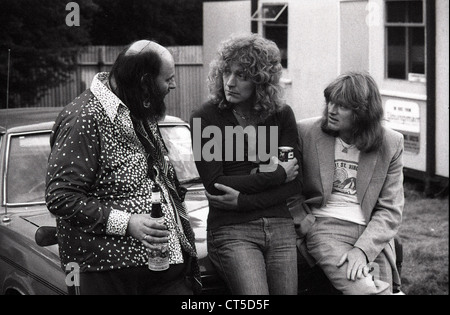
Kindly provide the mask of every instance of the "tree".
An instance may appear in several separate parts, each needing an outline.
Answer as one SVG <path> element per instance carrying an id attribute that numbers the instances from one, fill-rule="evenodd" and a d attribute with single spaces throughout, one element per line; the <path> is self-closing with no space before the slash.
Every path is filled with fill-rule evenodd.
<path id="1" fill-rule="evenodd" d="M 66 23 L 66 17 L 70 12 L 66 10 L 67 0 L 2 0 L 0 15 L 0 108 L 4 108 L 6 104 L 7 66 L 8 48 L 11 52 L 10 81 L 10 88 L 9 107 L 21 107 L 32 106 L 45 92 L 49 88 L 56 86 L 68 79 L 68 73 L 74 66 L 78 47 L 91 43 L 89 35 L 91 20 L 96 7 L 90 0 L 75 1 L 80 7 L 80 26 L 69 27 Z"/>
<path id="2" fill-rule="evenodd" d="M 125 45 L 140 39 L 151 39 L 156 41 L 165 46 L 182 45 L 202 45 L 202 6 L 203 0 L 94 0 L 99 8 L 94 18 L 91 36 L 93 44 L 100 45 Z"/>
<path id="3" fill-rule="evenodd" d="M 22 107 L 33 106 L 49 89 L 67 81 L 70 73 L 76 66 L 76 56 L 80 47 L 90 45 L 126 45 L 138 39 L 152 39 L 165 46 L 192 45 L 202 45 L 202 8 L 204 0 L 77 0 L 72 2 L 80 6 L 80 26 L 67 26 L 65 17 L 72 12 L 66 10 L 66 6 L 71 0 L 1 0 L 0 21 L 0 108 L 4 108 L 6 104 L 7 64 L 8 49 L 11 49 L 11 62 L 9 107 Z"/>

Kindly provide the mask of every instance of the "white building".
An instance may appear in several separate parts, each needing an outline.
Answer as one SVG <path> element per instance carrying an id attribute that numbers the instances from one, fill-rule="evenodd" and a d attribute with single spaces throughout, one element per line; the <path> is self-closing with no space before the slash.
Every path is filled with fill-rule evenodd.
<path id="1" fill-rule="evenodd" d="M 419 175 L 429 182 L 434 179 L 442 179 L 448 182 L 449 168 L 449 0 L 248 0 L 238 1 L 204 2 L 204 75 L 206 76 L 209 64 L 220 42 L 234 33 L 257 32 L 277 42 L 283 53 L 284 75 L 282 80 L 285 87 L 287 101 L 292 107 L 298 119 L 321 115 L 324 105 L 323 90 L 337 75 L 350 70 L 367 70 L 376 80 L 382 93 L 387 125 L 405 134 L 405 165 L 410 175 Z"/>

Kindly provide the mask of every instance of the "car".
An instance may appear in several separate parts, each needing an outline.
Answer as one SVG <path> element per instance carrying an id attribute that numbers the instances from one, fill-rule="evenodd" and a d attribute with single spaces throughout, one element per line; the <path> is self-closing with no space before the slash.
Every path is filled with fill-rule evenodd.
<path id="1" fill-rule="evenodd" d="M 66 283 L 66 274 L 61 268 L 55 230 L 56 219 L 47 209 L 45 203 L 45 181 L 48 157 L 50 152 L 50 134 L 55 120 L 62 108 L 29 108 L 0 110 L 0 220 L 0 294 L 11 295 L 39 295 L 68 294 Z M 218 276 L 207 256 L 206 241 L 206 220 L 208 213 L 208 203 L 192 156 L 189 124 L 177 117 L 167 116 L 159 125 L 181 184 L 187 189 L 185 200 L 189 217 L 196 236 L 196 244 L 204 289 L 202 294 L 226 294 L 225 286 Z"/>
<path id="2" fill-rule="evenodd" d="M 62 108 L 29 108 L 0 110 L 0 267 L 0 295 L 67 295 L 66 275 L 61 266 L 56 237 L 56 219 L 47 209 L 45 203 L 45 181 L 48 157 L 50 152 L 50 135 L 55 120 Z M 220 278 L 208 258 L 206 242 L 206 221 L 208 213 L 208 202 L 193 159 L 191 148 L 191 140 L 189 124 L 177 117 L 167 116 L 160 124 L 160 129 L 181 184 L 187 189 L 185 200 L 189 217 L 196 236 L 196 243 L 203 286 L 203 295 L 230 294 L 224 283 Z M 310 268 L 304 259 L 299 254 L 299 294 L 305 295 L 328 294 L 340 294 L 332 286 L 318 267 Z M 397 264 L 401 270 L 402 258 L 401 243 L 396 238 Z"/>

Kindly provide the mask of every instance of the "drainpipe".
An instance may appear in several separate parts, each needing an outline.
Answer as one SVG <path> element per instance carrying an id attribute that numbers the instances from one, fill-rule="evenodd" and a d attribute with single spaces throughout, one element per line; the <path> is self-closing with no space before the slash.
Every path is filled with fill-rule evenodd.
<path id="1" fill-rule="evenodd" d="M 426 91 L 427 95 L 426 134 L 426 168 L 425 189 L 425 193 L 428 197 L 432 195 L 432 180 L 435 175 L 436 163 L 436 10 L 435 0 L 428 0 L 426 3 L 426 78 L 427 86 Z"/>

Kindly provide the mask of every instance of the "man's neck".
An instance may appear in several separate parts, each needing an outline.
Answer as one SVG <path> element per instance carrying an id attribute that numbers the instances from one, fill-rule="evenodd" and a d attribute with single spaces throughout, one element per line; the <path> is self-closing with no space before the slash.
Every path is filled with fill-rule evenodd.
<path id="1" fill-rule="evenodd" d="M 340 138 L 346 143 L 350 145 L 354 144 L 354 139 L 352 134 L 349 134 L 340 132 L 339 135 Z"/>
<path id="2" fill-rule="evenodd" d="M 252 112 L 252 102 L 248 101 L 244 101 L 246 102 L 238 103 L 234 104 L 233 108 L 241 114 L 245 115 L 246 116 L 250 116 Z"/>

